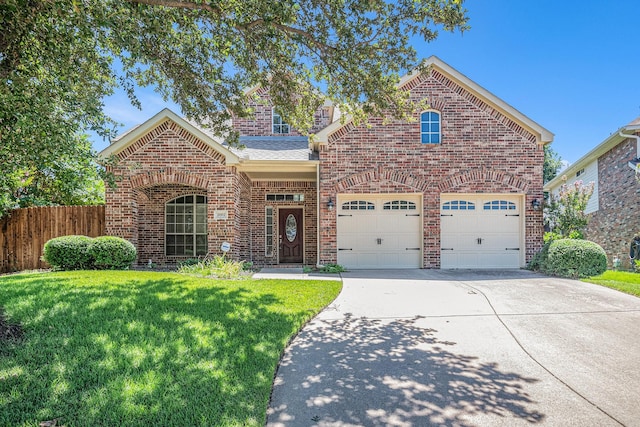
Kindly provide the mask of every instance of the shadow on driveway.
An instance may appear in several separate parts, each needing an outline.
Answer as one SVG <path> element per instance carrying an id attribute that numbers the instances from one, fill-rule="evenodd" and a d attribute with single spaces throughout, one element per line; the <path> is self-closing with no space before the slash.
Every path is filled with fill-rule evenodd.
<path id="1" fill-rule="evenodd" d="M 397 281 L 409 280 L 414 281 L 461 281 L 472 282 L 477 281 L 514 280 L 523 280 L 537 278 L 542 278 L 547 276 L 524 269 L 504 269 L 482 270 L 458 269 L 400 269 L 392 270 L 350 270 L 342 274 L 343 277 L 354 279 L 392 280 Z"/>
<path id="2" fill-rule="evenodd" d="M 278 375 L 274 388 L 267 426 L 421 426 L 430 425 L 453 426 L 472 426 L 486 414 L 490 419 L 521 420 L 523 424 L 540 423 L 546 416 L 530 407 L 535 406 L 527 392 L 527 384 L 537 383 L 537 379 L 499 369 L 496 363 L 481 363 L 478 358 L 456 353 L 456 343 L 438 339 L 438 330 L 418 327 L 421 316 L 405 319 L 382 319 L 356 318 L 347 313 L 344 318 L 332 320 L 316 320 L 303 329 L 282 361 L 280 369 L 286 371 L 286 375 Z M 473 424 L 468 417 L 475 417 Z"/>

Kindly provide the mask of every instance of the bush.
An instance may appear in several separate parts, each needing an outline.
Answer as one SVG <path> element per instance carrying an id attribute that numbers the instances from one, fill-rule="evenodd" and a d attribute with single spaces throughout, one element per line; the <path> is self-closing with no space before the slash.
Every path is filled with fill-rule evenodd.
<path id="1" fill-rule="evenodd" d="M 200 259 L 196 258 L 189 258 L 182 260 L 178 261 L 177 266 L 178 264 L 178 268 L 185 266 L 186 267 L 196 265 L 201 262 Z"/>
<path id="2" fill-rule="evenodd" d="M 43 260 L 52 266 L 53 270 L 75 270 L 91 268 L 93 264 L 93 259 L 88 249 L 93 240 L 92 238 L 86 236 L 76 235 L 71 235 L 54 238 L 45 243 L 43 253 Z"/>
<path id="3" fill-rule="evenodd" d="M 326 264 L 318 270 L 321 272 L 326 273 L 339 273 L 348 271 L 341 265 L 337 264 Z"/>
<path id="4" fill-rule="evenodd" d="M 542 266 L 542 270 L 548 273 L 560 276 L 574 278 L 580 278 L 594 276 L 601 274 L 607 269 L 607 259 L 606 254 L 602 247 L 595 243 L 587 240 L 565 239 L 559 239 L 550 243 L 548 250 L 548 255 L 547 262 Z"/>
<path id="5" fill-rule="evenodd" d="M 545 236 L 545 242 L 543 246 L 540 251 L 535 254 L 534 255 L 527 266 L 527 269 L 535 271 L 543 271 L 548 261 L 548 257 L 549 247 L 553 241 L 553 239 L 546 240 L 546 233 Z"/>
<path id="6" fill-rule="evenodd" d="M 180 265 L 178 269 L 178 273 L 189 274 L 194 274 L 209 277 L 214 277 L 226 279 L 236 279 L 241 277 L 242 272 L 246 270 L 246 264 L 242 261 L 236 261 L 226 258 L 225 255 L 214 255 L 216 256 L 204 258 L 205 259 L 194 264 L 189 263 Z"/>
<path id="7" fill-rule="evenodd" d="M 89 254 L 93 257 L 95 269 L 128 269 L 135 260 L 137 255 L 136 247 L 128 241 L 122 238 L 110 236 L 102 236 L 94 239 L 89 246 Z"/>

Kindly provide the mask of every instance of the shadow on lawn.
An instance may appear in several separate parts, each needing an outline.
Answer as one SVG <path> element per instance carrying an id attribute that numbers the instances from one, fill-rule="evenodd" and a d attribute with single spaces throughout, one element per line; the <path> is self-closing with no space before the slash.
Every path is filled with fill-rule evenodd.
<path id="1" fill-rule="evenodd" d="M 261 425 L 275 369 L 283 344 L 300 323 L 309 316 L 309 312 L 281 313 L 272 308 L 280 301 L 268 293 L 260 294 L 239 285 L 232 290 L 212 283 L 196 287 L 193 280 L 170 279 L 106 286 L 75 286 L 72 280 L 51 275 L 47 280 L 15 277 L 15 286 L 5 280 L 0 288 L 0 299 L 25 326 L 25 339 L 22 344 L 0 347 L 0 425 L 36 424 L 41 421 L 55 419 L 66 425 Z"/>
<path id="2" fill-rule="evenodd" d="M 535 404 L 526 392 L 526 385 L 539 381 L 501 370 L 496 363 L 482 363 L 478 358 L 455 353 L 455 343 L 438 340 L 435 329 L 426 329 L 416 325 L 420 318 L 384 321 L 347 315 L 344 319 L 315 321 L 301 331 L 287 355 L 282 361 L 274 388 L 267 425 L 275 427 L 294 425 L 343 426 L 467 426 L 478 425 L 469 416 L 487 415 L 501 419 L 519 419 L 529 423 L 541 423 L 546 416 L 532 408 Z"/>

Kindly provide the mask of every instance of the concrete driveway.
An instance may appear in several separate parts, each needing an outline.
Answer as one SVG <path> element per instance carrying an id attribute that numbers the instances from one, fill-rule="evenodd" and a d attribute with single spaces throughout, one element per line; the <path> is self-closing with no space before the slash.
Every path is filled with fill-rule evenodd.
<path id="1" fill-rule="evenodd" d="M 287 349 L 276 376 L 267 422 L 268 426 L 512 426 L 526 425 L 563 426 L 640 426 L 640 299 L 598 286 L 571 280 L 542 277 L 526 271 L 465 271 L 402 270 L 398 271 L 356 271 L 343 274 L 344 289 L 336 301 L 305 327 Z"/>

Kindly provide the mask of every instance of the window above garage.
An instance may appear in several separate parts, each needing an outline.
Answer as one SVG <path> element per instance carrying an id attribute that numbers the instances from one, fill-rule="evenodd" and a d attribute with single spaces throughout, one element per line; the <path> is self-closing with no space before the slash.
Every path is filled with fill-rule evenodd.
<path id="1" fill-rule="evenodd" d="M 375 210 L 375 206 L 372 202 L 361 200 L 355 200 L 353 201 L 349 201 L 342 204 L 341 207 L 342 210 Z"/>
<path id="2" fill-rule="evenodd" d="M 512 202 L 503 200 L 495 200 L 488 202 L 484 203 L 483 208 L 485 210 L 516 210 L 516 204 Z"/>
<path id="3" fill-rule="evenodd" d="M 441 114 L 437 111 L 429 110 L 421 113 L 420 121 L 421 131 L 421 143 L 426 144 L 437 144 L 441 143 Z"/>
<path id="4" fill-rule="evenodd" d="M 442 206 L 442 210 L 475 210 L 475 203 L 463 200 L 453 200 L 455 201 L 451 201 L 445 202 Z"/>
<path id="5" fill-rule="evenodd" d="M 402 200 L 396 200 L 392 201 L 385 202 L 383 206 L 383 210 L 416 210 L 418 206 L 414 202 Z"/>

